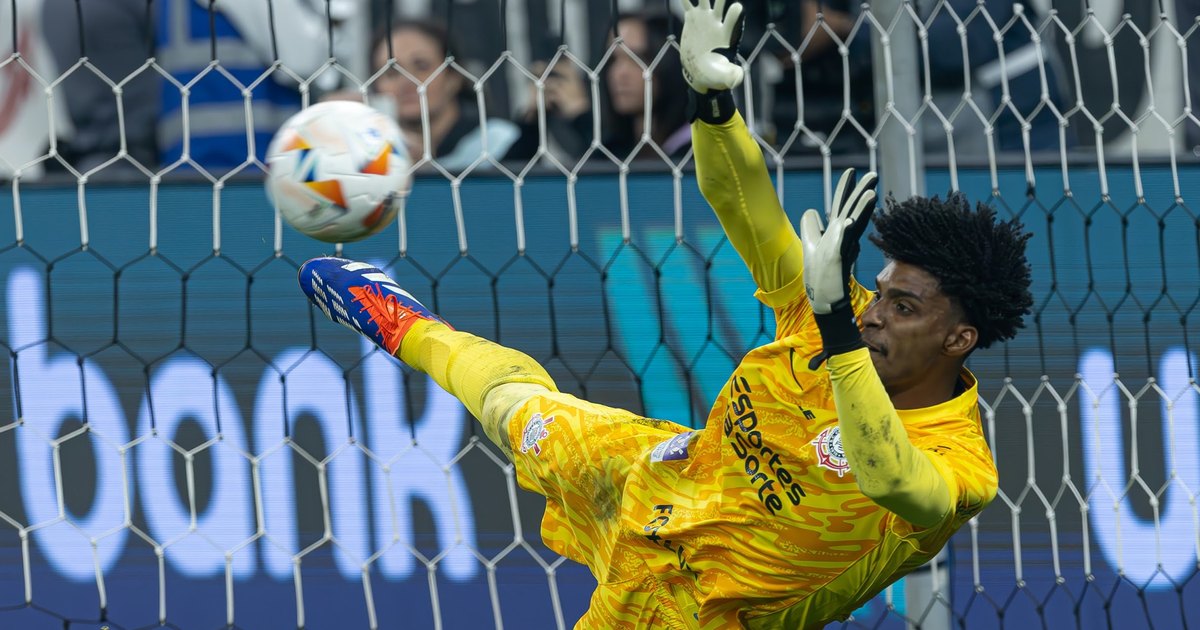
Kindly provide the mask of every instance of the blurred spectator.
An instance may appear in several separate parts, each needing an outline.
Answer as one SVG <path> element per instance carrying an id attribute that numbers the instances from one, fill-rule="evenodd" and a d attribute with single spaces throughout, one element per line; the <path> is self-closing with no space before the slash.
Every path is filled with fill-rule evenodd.
<path id="1" fill-rule="evenodd" d="M 158 115 L 159 97 L 159 76 L 149 67 L 121 86 L 120 106 L 123 110 L 123 129 L 119 118 L 118 99 L 111 84 L 89 69 L 81 67 L 64 79 L 59 89 L 74 131 L 59 139 L 58 153 L 79 172 L 86 172 L 115 157 L 120 149 L 123 130 L 128 157 L 150 169 L 156 168 L 155 121 Z M 90 64 L 113 84 L 119 84 L 142 66 L 153 53 L 151 34 L 153 25 L 146 0 L 91 0 L 77 4 L 77 0 L 45 0 L 42 6 L 44 34 L 61 75 L 86 55 Z M 121 159 L 100 172 L 100 176 L 129 171 L 134 167 Z M 81 11 L 83 24 L 80 29 L 77 7 Z"/>
<path id="2" fill-rule="evenodd" d="M 502 118 L 488 117 L 485 126 L 480 126 L 480 116 L 472 83 L 452 66 L 443 67 L 447 58 L 455 56 L 456 49 L 444 26 L 437 21 L 403 19 L 393 23 L 390 29 L 391 44 L 390 53 L 401 70 L 389 69 L 376 79 L 372 87 L 384 98 L 381 109 L 392 108 L 406 138 L 413 161 L 419 161 L 424 153 L 423 118 L 428 115 L 429 153 L 436 162 L 448 170 L 458 172 L 475 162 L 482 156 L 485 141 L 489 156 L 497 160 L 503 159 L 520 132 L 513 122 Z M 388 34 L 378 37 L 374 48 L 372 68 L 378 69 L 388 65 Z M 424 86 L 426 103 L 423 107 L 419 89 Z"/>
<path id="3" fill-rule="evenodd" d="M 659 52 L 668 46 L 668 36 L 679 36 L 679 22 L 667 13 L 647 12 L 620 15 L 617 22 L 617 32 L 625 46 L 615 48 L 604 68 L 606 95 L 611 116 L 604 126 L 602 143 L 620 159 L 624 159 L 636 150 L 636 159 L 654 158 L 658 156 L 650 142 L 638 148 L 644 134 L 670 158 L 677 159 L 687 154 L 691 145 L 690 127 L 687 115 L 688 86 L 683 78 L 678 50 L 672 47 L 659 57 Z M 651 72 L 650 129 L 645 131 L 645 86 L 642 64 L 648 67 L 657 60 Z"/>
<path id="4" fill-rule="evenodd" d="M 574 164 L 589 148 L 592 135 L 593 116 L 589 85 L 584 79 L 581 70 L 565 57 L 560 57 L 551 68 L 544 62 L 535 62 L 530 69 L 531 73 L 544 79 L 543 95 L 546 115 L 546 152 L 555 156 L 561 163 Z M 519 120 L 520 136 L 510 149 L 506 157 L 512 160 L 527 161 L 537 154 L 541 142 L 539 126 L 536 86 L 531 86 L 530 104 Z"/>
<path id="5" fill-rule="evenodd" d="M 747 0 L 747 32 L 742 45 L 743 56 L 759 44 L 769 23 L 800 53 L 801 108 L 796 99 L 796 70 L 785 47 L 768 41 L 766 49 L 775 54 L 759 62 L 759 76 L 776 76 L 766 116 L 775 127 L 764 134 L 778 145 L 787 139 L 799 119 L 806 128 L 824 141 L 836 128 L 837 134 L 829 147 L 835 152 L 863 152 L 866 148 L 862 135 L 843 121 L 848 115 L 869 133 L 874 132 L 875 116 L 871 39 L 876 30 L 870 22 L 860 23 L 862 4 L 848 0 L 804 0 L 792 3 L 777 3 L 770 0 Z M 916 7 L 928 25 L 929 71 L 933 102 L 948 116 L 961 104 L 966 74 L 970 75 L 975 103 L 989 120 L 993 118 L 995 146 L 999 150 L 1023 150 L 1021 123 L 1013 109 L 1030 123 L 1030 146 L 1033 151 L 1058 147 L 1058 120 L 1047 107 L 1038 108 L 1042 100 L 1040 68 L 1045 67 L 1048 100 L 1058 106 L 1063 103 L 1053 46 L 1043 45 L 1041 65 L 1029 29 L 1019 22 L 1007 30 L 998 48 L 991 23 L 1002 29 L 1015 17 L 1014 3 L 1008 0 L 917 0 Z M 987 150 L 983 124 L 971 109 L 965 109 L 954 119 L 956 152 L 981 153 Z M 943 150 L 946 138 L 937 115 L 927 112 L 922 117 L 928 150 Z M 965 23 L 968 66 L 964 71 L 963 38 L 959 36 L 951 10 Z M 1018 2 L 1032 24 L 1040 25 L 1040 19 L 1028 3 Z M 1006 79 L 1012 104 L 1000 112 L 1003 83 Z M 802 147 L 816 144 L 802 134 L 796 142 Z M 839 40 L 847 45 L 845 64 L 838 49 Z M 1000 50 L 1006 55 L 1001 73 Z M 924 64 L 919 50 L 915 62 Z M 979 11 L 986 11 L 992 23 Z"/>
<path id="6" fill-rule="evenodd" d="M 1058 149 L 1060 142 L 1058 118 L 1042 102 L 1041 73 L 1044 68 L 1048 100 L 1061 112 L 1065 111 L 1055 49 L 1050 43 L 1035 44 L 1029 27 L 1019 21 L 1004 31 L 1001 46 L 997 46 L 993 24 L 1001 30 L 1015 18 L 1018 5 L 1035 30 L 1043 21 L 1029 2 L 1005 0 L 946 0 L 929 25 L 929 68 L 934 100 L 947 116 L 959 105 L 964 87 L 964 62 L 962 39 L 957 31 L 958 25 L 950 11 L 965 23 L 967 56 L 975 99 L 989 118 L 993 118 L 995 145 L 999 151 L 1019 151 L 1024 149 L 1021 117 L 1028 121 L 1030 150 L 1034 151 Z M 983 151 L 986 145 L 979 118 L 967 109 L 954 120 L 955 149 L 962 152 Z M 926 132 L 927 142 L 946 138 L 935 116 L 929 116 L 926 121 L 940 130 Z M 939 4 L 934 0 L 921 0 L 918 7 L 926 21 Z M 1012 105 L 1005 108 L 1002 99 L 1006 81 Z M 971 14 L 981 8 L 986 11 L 990 21 L 981 13 Z M 1068 145 L 1073 144 L 1072 135 L 1067 135 Z M 1000 59 L 1001 48 L 1004 54 L 1003 65 Z"/>
<path id="7" fill-rule="evenodd" d="M 676 21 L 666 12 L 623 13 L 617 19 L 617 31 L 623 45 L 617 45 L 610 39 L 608 45 L 612 52 L 602 68 L 601 144 L 620 160 L 662 159 L 655 147 L 675 162 L 687 154 L 691 147 L 690 125 L 687 116 L 687 86 L 683 79 L 677 48 L 668 47 L 668 36 L 679 36 Z M 552 142 L 561 148 L 576 147 L 568 154 L 578 158 L 591 143 L 594 115 L 590 101 L 590 89 L 579 70 L 569 61 L 561 59 L 546 80 L 547 128 Z M 509 157 L 527 159 L 537 151 L 538 134 L 535 102 L 523 117 L 522 136 Z M 643 68 L 651 65 L 650 130 L 645 130 L 646 82 L 643 77 Z M 536 65 L 534 71 L 543 69 L 545 65 Z"/>
<path id="8" fill-rule="evenodd" d="M 328 31 L 332 23 L 334 55 L 352 59 L 358 45 L 345 29 L 346 19 L 364 9 L 358 0 L 335 1 L 329 4 L 330 19 L 304 0 L 246 0 L 212 3 L 207 0 L 163 0 L 157 3 L 157 61 L 179 84 L 187 86 L 188 157 L 207 170 L 225 170 L 244 163 L 251 156 L 261 161 L 275 129 L 300 108 L 301 100 L 296 81 L 288 71 L 305 80 L 314 75 L 329 58 Z M 184 101 L 180 88 L 170 81 L 162 80 L 162 113 L 157 130 L 161 164 L 172 164 L 180 158 L 185 144 Z M 336 72 L 325 72 L 315 82 L 317 88 L 331 88 L 339 79 Z M 241 91 L 258 81 L 250 96 L 251 120 L 247 120 L 246 100 Z M 288 70 L 275 70 L 260 81 L 277 59 Z M 209 66 L 215 55 L 222 70 Z M 254 143 L 251 155 L 248 135 Z"/>
<path id="9" fill-rule="evenodd" d="M 819 141 L 826 142 L 836 129 L 837 134 L 830 143 L 834 152 L 852 153 L 865 151 L 865 141 L 856 128 L 842 121 L 847 115 L 869 132 L 873 129 L 875 121 L 871 64 L 870 28 L 865 27 L 852 31 L 860 15 L 862 3 L 849 0 L 801 0 L 797 2 L 775 2 L 771 0 L 747 0 L 747 22 L 741 48 L 742 55 L 747 57 L 767 33 L 766 26 L 773 23 L 778 34 L 800 53 L 799 79 L 803 102 L 797 103 L 797 69 L 788 50 L 772 37 L 765 48 L 775 55 L 761 55 L 756 72 L 775 79 L 767 82 L 770 99 L 764 99 L 769 108 L 764 114 L 769 127 L 763 131 L 770 141 L 780 145 L 789 138 L 799 121 L 815 138 L 803 133 L 798 134 L 795 145 L 815 151 Z M 846 44 L 848 54 L 845 65 L 838 48 L 839 44 Z"/>

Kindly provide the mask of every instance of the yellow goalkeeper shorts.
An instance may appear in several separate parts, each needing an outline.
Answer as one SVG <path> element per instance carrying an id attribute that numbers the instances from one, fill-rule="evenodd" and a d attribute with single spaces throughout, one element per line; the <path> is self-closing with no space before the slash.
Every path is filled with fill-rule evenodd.
<path id="1" fill-rule="evenodd" d="M 541 532 L 544 543 L 555 552 L 588 566 L 599 583 L 588 611 L 578 623 L 578 628 L 694 628 L 696 604 L 686 595 L 654 578 L 640 554 L 620 541 L 642 538 L 640 515 L 622 519 L 625 481 L 637 462 L 648 459 L 656 446 L 692 429 L 675 423 L 641 417 L 627 411 L 595 404 L 559 392 L 532 397 L 514 415 L 507 426 L 520 486 L 547 497 Z"/>

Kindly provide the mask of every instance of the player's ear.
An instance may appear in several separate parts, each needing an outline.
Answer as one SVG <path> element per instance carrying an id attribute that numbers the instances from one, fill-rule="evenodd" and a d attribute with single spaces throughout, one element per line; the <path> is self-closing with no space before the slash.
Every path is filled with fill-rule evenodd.
<path id="1" fill-rule="evenodd" d="M 977 328 L 964 321 L 953 325 L 946 335 L 943 342 L 943 351 L 946 355 L 957 358 L 962 358 L 971 352 L 977 344 L 979 335 Z"/>

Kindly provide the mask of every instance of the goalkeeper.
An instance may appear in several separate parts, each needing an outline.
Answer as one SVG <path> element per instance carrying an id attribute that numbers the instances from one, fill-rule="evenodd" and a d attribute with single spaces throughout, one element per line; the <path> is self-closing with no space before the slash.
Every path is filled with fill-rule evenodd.
<path id="1" fill-rule="evenodd" d="M 874 242 L 888 259 L 873 295 L 849 276 L 875 204 L 873 173 L 855 184 L 852 171 L 840 178 L 826 228 L 812 209 L 803 216 L 799 238 L 778 203 L 763 158 L 734 107 L 730 90 L 740 82 L 742 70 L 732 61 L 740 29 L 741 5 L 686 0 L 681 60 L 697 106 L 693 132 L 699 185 L 759 287 L 757 297 L 776 312 L 777 339 L 746 354 L 718 397 L 702 431 L 561 394 L 545 370 L 526 355 L 447 326 L 377 268 L 338 258 L 313 259 L 301 267 L 299 281 L 309 299 L 334 320 L 361 332 L 409 365 L 428 373 L 480 420 L 488 437 L 514 462 L 520 484 L 548 499 L 541 534 L 548 547 L 589 567 L 599 583 L 579 628 L 809 628 L 843 618 L 901 576 L 931 559 L 957 530 L 994 498 L 998 477 L 980 425 L 975 378 L 963 366 L 971 351 L 1014 336 L 1031 304 L 1024 232 L 1017 222 L 999 222 L 984 205 L 972 210 L 960 195 L 942 201 L 917 198 L 895 205 L 874 220 Z"/>

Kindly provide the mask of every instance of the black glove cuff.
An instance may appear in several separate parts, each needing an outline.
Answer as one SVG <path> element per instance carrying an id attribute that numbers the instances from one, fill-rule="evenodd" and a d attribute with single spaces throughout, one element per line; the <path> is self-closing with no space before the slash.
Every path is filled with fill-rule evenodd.
<path id="1" fill-rule="evenodd" d="M 831 356 L 846 353 L 865 346 L 859 329 L 855 320 L 852 306 L 849 299 L 845 299 L 834 305 L 832 312 L 828 314 L 815 314 L 815 319 L 822 338 L 825 356 Z"/>
<path id="2" fill-rule="evenodd" d="M 731 90 L 711 91 L 705 94 L 701 94 L 695 90 L 689 87 L 688 108 L 688 117 L 689 123 L 698 119 L 706 123 L 717 125 L 729 121 L 737 110 Z"/>

